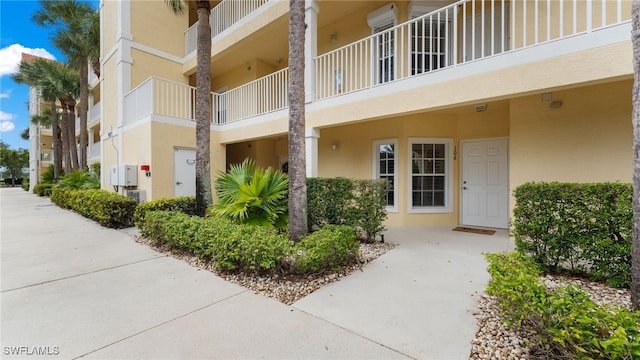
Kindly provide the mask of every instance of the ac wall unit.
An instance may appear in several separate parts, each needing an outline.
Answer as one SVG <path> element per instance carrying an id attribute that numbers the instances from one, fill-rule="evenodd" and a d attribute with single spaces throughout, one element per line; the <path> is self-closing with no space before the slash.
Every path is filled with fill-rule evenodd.
<path id="1" fill-rule="evenodd" d="M 128 190 L 127 192 L 127 196 L 135 200 L 137 204 L 145 203 L 146 199 L 146 194 L 145 190 Z"/>

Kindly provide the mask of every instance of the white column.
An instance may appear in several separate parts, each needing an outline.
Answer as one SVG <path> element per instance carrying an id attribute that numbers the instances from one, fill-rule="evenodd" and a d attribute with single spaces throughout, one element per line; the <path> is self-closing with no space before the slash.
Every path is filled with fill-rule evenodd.
<path id="1" fill-rule="evenodd" d="M 319 129 L 315 128 L 307 128 L 305 132 L 305 139 L 306 161 L 306 177 L 318 177 L 318 140 L 320 136 Z"/>
<path id="2" fill-rule="evenodd" d="M 319 11 L 319 7 L 316 0 L 305 0 L 305 22 L 306 26 L 305 37 L 305 102 L 309 103 L 315 100 L 316 86 L 316 77 L 314 61 L 317 55 L 317 30 L 318 28 L 317 15 Z"/>

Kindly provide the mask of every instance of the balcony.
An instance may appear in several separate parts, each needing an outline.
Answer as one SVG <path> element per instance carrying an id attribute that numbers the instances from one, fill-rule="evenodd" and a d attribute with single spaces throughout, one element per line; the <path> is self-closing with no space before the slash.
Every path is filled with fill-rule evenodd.
<path id="1" fill-rule="evenodd" d="M 101 102 L 99 102 L 90 107 L 88 118 L 88 124 L 92 124 L 97 121 L 99 120 L 100 116 Z"/>
<path id="2" fill-rule="evenodd" d="M 51 149 L 41 149 L 40 152 L 40 158 L 41 162 L 46 163 L 53 163 L 53 150 Z"/>
<path id="3" fill-rule="evenodd" d="M 231 0 L 224 0 L 211 10 L 209 22 L 211 27 L 212 38 L 220 34 L 268 2 L 270 0 L 245 0 L 241 1 Z M 185 56 L 196 50 L 197 30 L 196 32 L 197 22 L 185 32 Z"/>
<path id="4" fill-rule="evenodd" d="M 87 158 L 92 160 L 95 159 L 99 160 L 99 159 L 101 155 L 101 144 L 99 141 L 98 143 L 90 144 L 88 148 Z"/>
<path id="5" fill-rule="evenodd" d="M 466 69 L 473 68 L 480 72 L 485 72 L 573 52 L 625 41 L 630 29 L 630 7 L 628 2 L 620 0 L 462 0 L 319 56 L 312 60 L 315 74 L 315 101 L 341 96 L 377 87 L 381 87 L 406 79 L 422 77 L 419 81 L 432 82 L 434 78 L 443 81 L 469 75 Z M 221 94 L 212 93 L 212 124 L 223 125 L 282 110 L 288 107 L 288 69 L 283 69 Z M 194 121 L 195 88 L 159 78 L 150 78 L 125 96 L 125 121 L 129 123 L 152 115 Z M 225 1 L 215 8 L 217 12 L 227 11 L 231 20 L 226 28 L 219 24 L 214 34 L 218 34 L 266 2 L 262 0 L 249 1 L 240 9 L 238 3 Z"/>

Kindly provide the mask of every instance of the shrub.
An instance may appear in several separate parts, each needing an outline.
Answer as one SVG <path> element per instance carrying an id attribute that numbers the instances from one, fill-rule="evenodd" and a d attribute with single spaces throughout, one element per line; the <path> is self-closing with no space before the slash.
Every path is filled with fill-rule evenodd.
<path id="1" fill-rule="evenodd" d="M 207 218 L 201 218 L 174 211 L 148 211 L 144 219 L 141 234 L 149 238 L 156 245 L 166 245 L 177 251 L 189 252 L 205 260 L 213 260 L 215 267 L 219 270 L 238 270 L 264 272 L 268 272 L 282 267 L 285 257 L 291 253 L 291 243 L 284 234 L 278 233 L 274 228 L 244 224 L 238 224 L 226 219 L 213 217 Z"/>
<path id="2" fill-rule="evenodd" d="M 354 261 L 358 256 L 358 252 L 360 244 L 357 240 L 355 231 L 352 227 L 341 225 L 326 225 L 321 229 L 305 237 L 295 245 L 294 250 L 295 265 L 300 271 L 305 273 L 318 271 L 327 269 L 336 270 Z"/>
<path id="3" fill-rule="evenodd" d="M 254 161 L 246 158 L 241 165 L 232 165 L 228 172 L 218 172 L 218 177 L 216 181 L 216 189 L 219 201 L 210 209 L 211 213 L 238 223 L 272 226 L 282 231 L 286 231 L 288 220 L 288 205 L 287 201 L 288 177 L 282 172 L 269 168 L 265 170 L 256 166 Z"/>
<path id="4" fill-rule="evenodd" d="M 53 183 L 39 183 L 34 186 L 33 192 L 39 196 L 51 196 L 52 192 L 52 189 L 54 185 Z"/>
<path id="5" fill-rule="evenodd" d="M 142 231 L 145 222 L 144 221 L 146 213 L 150 211 L 178 211 L 190 215 L 196 215 L 195 204 L 195 196 L 179 196 L 181 197 L 167 198 L 161 198 L 138 205 L 135 210 L 134 215 L 134 224 Z"/>
<path id="6" fill-rule="evenodd" d="M 538 351 L 546 351 L 544 358 L 603 359 L 629 359 L 640 358 L 640 312 L 631 312 L 622 308 L 604 308 L 597 305 L 581 290 L 574 286 L 570 286 L 553 291 L 549 291 L 544 288 L 536 265 L 525 255 L 518 253 L 486 255 L 492 279 L 486 292 L 496 296 L 501 310 L 508 322 L 515 326 L 535 331 L 536 335 L 535 341 Z"/>
<path id="7" fill-rule="evenodd" d="M 22 190 L 29 191 L 30 182 L 26 181 L 22 183 L 22 187 L 24 189 Z"/>
<path id="8" fill-rule="evenodd" d="M 328 224 L 353 226 L 357 231 L 359 236 L 371 241 L 385 229 L 383 223 L 387 216 L 386 208 L 386 197 L 389 187 L 388 181 L 383 179 L 375 180 L 357 180 L 341 178 L 308 178 L 307 183 L 308 223 L 310 231 L 314 225 L 320 227 Z"/>
<path id="9" fill-rule="evenodd" d="M 63 208 L 68 208 L 73 210 L 86 217 L 96 221 L 104 226 L 114 228 L 121 228 L 130 226 L 132 224 L 133 214 L 136 204 L 135 200 L 129 198 L 109 191 L 97 189 L 87 190 L 74 190 L 54 187 L 52 192 L 51 199 L 54 203 Z"/>
<path id="10" fill-rule="evenodd" d="M 511 229 L 518 250 L 529 255 L 546 270 L 584 275 L 595 281 L 606 281 L 613 286 L 621 287 L 630 285 L 631 277 L 632 188 L 630 184 L 610 183 L 584 184 L 554 183 L 527 183 L 517 188 L 514 193 L 516 204 L 514 210 Z"/>
<path id="11" fill-rule="evenodd" d="M 57 182 L 56 187 L 67 189 L 74 189 L 78 190 L 83 189 L 100 189 L 100 182 L 98 177 L 94 174 L 92 174 L 87 171 L 76 170 L 63 177 Z"/>

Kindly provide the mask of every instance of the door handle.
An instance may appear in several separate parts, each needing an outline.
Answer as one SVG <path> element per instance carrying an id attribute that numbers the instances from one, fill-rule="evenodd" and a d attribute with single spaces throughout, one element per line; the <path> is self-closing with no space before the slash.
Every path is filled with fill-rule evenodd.
<path id="1" fill-rule="evenodd" d="M 183 184 L 181 183 L 183 182 L 178 181 L 174 184 L 179 185 Z"/>

